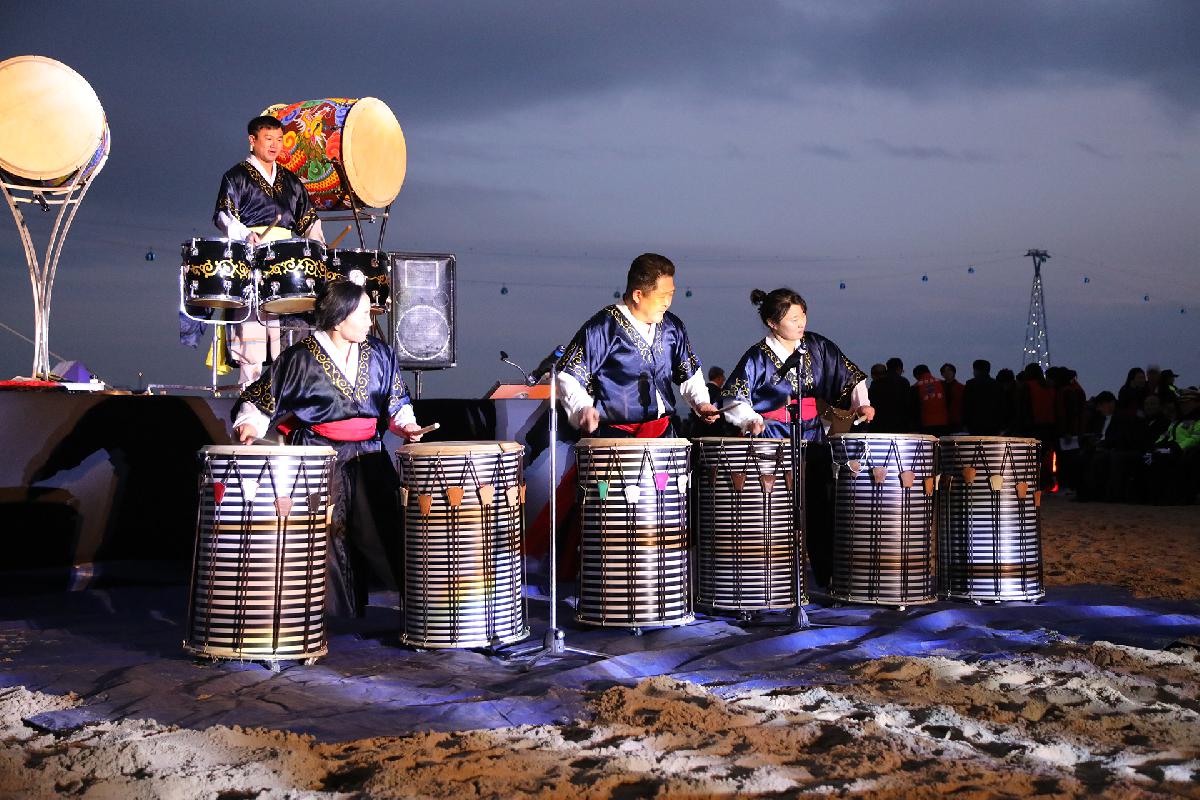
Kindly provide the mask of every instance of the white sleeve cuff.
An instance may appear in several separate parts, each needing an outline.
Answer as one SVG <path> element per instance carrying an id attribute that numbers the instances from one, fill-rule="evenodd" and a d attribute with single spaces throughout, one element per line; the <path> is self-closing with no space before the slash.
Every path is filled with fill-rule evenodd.
<path id="1" fill-rule="evenodd" d="M 750 425 L 756 422 L 763 422 L 763 417 L 752 409 L 751 405 L 741 401 L 735 401 L 725 406 L 722 411 L 724 417 L 727 422 L 739 428 L 743 433 L 747 432 Z"/>
<path id="2" fill-rule="evenodd" d="M 867 383 L 863 380 L 856 384 L 851 393 L 851 410 L 864 406 L 871 406 Z"/>
<path id="3" fill-rule="evenodd" d="M 238 408 L 238 412 L 232 426 L 235 430 L 240 426 L 244 424 L 250 425 L 254 430 L 256 438 L 263 438 L 270 425 L 270 419 L 251 403 L 242 401 Z"/>
<path id="4" fill-rule="evenodd" d="M 237 240 L 245 240 L 249 237 L 250 231 L 248 228 L 226 211 L 222 211 L 218 213 L 218 225 L 224 233 L 226 238 Z"/>
<path id="5" fill-rule="evenodd" d="M 316 240 L 324 244 L 325 242 L 325 237 L 323 232 L 322 221 L 318 218 L 311 224 L 307 230 L 300 234 L 307 238 Z"/>
<path id="6" fill-rule="evenodd" d="M 391 428 L 394 430 L 401 428 L 406 425 L 416 424 L 415 412 L 411 403 L 407 403 L 398 409 L 391 419 Z"/>
<path id="7" fill-rule="evenodd" d="M 594 407 L 594 400 L 574 376 L 559 370 L 556 374 L 556 389 L 559 401 L 568 418 L 569 422 L 576 428 L 580 428 L 580 416 L 586 408 Z"/>
<path id="8" fill-rule="evenodd" d="M 681 394 L 693 411 L 700 405 L 710 403 L 710 398 L 706 382 L 701 372 L 697 369 L 680 387 Z"/>

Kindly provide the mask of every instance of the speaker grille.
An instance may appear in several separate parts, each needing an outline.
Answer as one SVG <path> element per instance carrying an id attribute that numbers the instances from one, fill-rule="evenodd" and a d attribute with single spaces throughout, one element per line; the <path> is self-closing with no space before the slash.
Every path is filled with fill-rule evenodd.
<path id="1" fill-rule="evenodd" d="M 437 369 L 455 366 L 455 256 L 447 254 L 421 254 L 389 253 L 391 264 L 392 304 L 394 324 L 394 347 L 401 366 L 407 369 Z"/>

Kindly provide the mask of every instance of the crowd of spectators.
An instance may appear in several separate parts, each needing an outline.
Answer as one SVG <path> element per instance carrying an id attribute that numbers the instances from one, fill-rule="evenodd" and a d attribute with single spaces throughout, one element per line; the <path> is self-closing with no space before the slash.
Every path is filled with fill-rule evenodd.
<path id="1" fill-rule="evenodd" d="M 1082 501 L 1143 502 L 1169 504 L 1194 502 L 1200 487 L 1200 391 L 1195 387 L 1177 388 L 1172 370 L 1132 368 L 1117 394 L 1104 390 L 1089 399 L 1073 370 L 1058 366 L 1043 371 L 1038 364 L 1029 364 L 1018 374 L 1002 368 L 993 378 L 988 360 L 974 361 L 972 378 L 961 384 L 954 364 L 942 364 L 937 379 L 926 363 L 914 367 L 912 384 L 905 376 L 902 359 L 892 358 L 885 364 L 876 364 L 871 369 L 870 397 L 877 414 L 869 429 L 874 432 L 978 435 L 1035 438 L 1042 442 L 1041 488 L 1065 490 Z"/>

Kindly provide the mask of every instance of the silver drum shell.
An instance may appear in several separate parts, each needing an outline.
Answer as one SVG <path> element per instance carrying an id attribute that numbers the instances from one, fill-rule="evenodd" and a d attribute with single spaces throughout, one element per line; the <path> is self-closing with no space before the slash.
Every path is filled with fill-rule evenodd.
<path id="1" fill-rule="evenodd" d="M 402 548 L 404 563 L 401 642 L 419 647 L 434 649 L 493 647 L 519 641 L 529 636 L 523 555 L 524 533 L 523 446 L 513 442 L 442 442 L 405 445 L 397 451 L 404 524 Z"/>
<path id="2" fill-rule="evenodd" d="M 205 657 L 274 661 L 315 659 L 327 652 L 324 618 L 326 575 L 326 543 L 331 509 L 328 504 L 334 450 L 326 447 L 267 447 L 211 446 L 201 448 L 200 502 L 184 650 Z"/>
<path id="3" fill-rule="evenodd" d="M 685 439 L 582 439 L 575 445 L 582 526 L 578 593 L 577 620 L 592 625 L 635 628 L 680 625 L 694 620 L 690 592 L 688 537 L 688 499 L 690 443 Z M 601 482 L 608 486 L 602 499 Z"/>
<path id="4" fill-rule="evenodd" d="M 790 442 L 786 439 L 749 439 L 742 437 L 709 437 L 696 439 L 696 561 L 695 604 L 701 610 L 716 613 L 786 610 L 796 607 L 795 565 L 796 561 L 793 516 L 793 484 L 790 466 Z M 803 599 L 805 589 L 801 575 L 800 593 Z"/>
<path id="5" fill-rule="evenodd" d="M 1039 440 L 1026 438 L 951 436 L 940 439 L 939 534 L 939 593 L 949 598 L 979 601 L 1033 601 L 1045 596 L 1044 590 L 1038 482 L 1040 477 Z M 966 481 L 965 468 L 975 469 L 974 480 Z M 999 488 L 992 487 L 997 475 Z"/>
<path id="6" fill-rule="evenodd" d="M 830 595 L 847 602 L 897 606 L 935 602 L 934 553 L 934 489 L 938 440 L 931 435 L 865 434 L 838 434 L 830 437 L 835 472 L 833 549 Z"/>

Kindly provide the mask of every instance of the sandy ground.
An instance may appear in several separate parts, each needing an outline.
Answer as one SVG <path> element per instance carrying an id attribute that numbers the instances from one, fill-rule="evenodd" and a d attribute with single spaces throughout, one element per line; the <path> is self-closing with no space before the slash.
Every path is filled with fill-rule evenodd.
<path id="1" fill-rule="evenodd" d="M 137 720 L 93 724 L 59 737 L 41 733 L 21 721 L 34 713 L 71 707 L 78 699 L 0 688 L 0 798 L 84 797 L 91 798 L 501 797 L 704 797 L 718 795 L 788 796 L 822 794 L 886 797 L 961 797 L 1200 796 L 1200 653 L 1194 641 L 1161 651 L 1059 641 L 1028 655 L 982 660 L 894 657 L 868 661 L 808 685 L 720 697 L 702 687 L 662 677 L 593 695 L 594 720 L 569 724 L 391 737 L 325 745 L 296 734 L 222 727 L 196 731 Z M 1044 504 L 1045 569 L 1049 586 L 1090 583 L 1124 586 L 1141 596 L 1183 599 L 1200 598 L 1196 509 L 1074 504 L 1056 497 Z"/>

